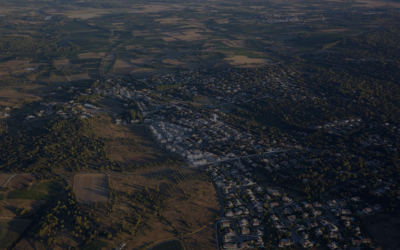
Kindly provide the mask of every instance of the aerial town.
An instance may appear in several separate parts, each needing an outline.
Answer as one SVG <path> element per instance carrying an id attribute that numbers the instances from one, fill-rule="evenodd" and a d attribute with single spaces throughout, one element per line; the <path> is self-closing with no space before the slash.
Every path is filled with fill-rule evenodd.
<path id="1" fill-rule="evenodd" d="M 283 188 L 284 181 L 277 185 L 270 182 L 266 183 L 259 173 L 272 179 L 293 180 L 287 172 L 305 169 L 303 162 L 314 154 L 324 158 L 324 152 L 302 146 L 297 139 L 286 137 L 279 138 L 275 133 L 261 139 L 253 134 L 229 123 L 226 118 L 228 114 L 222 109 L 216 106 L 209 108 L 195 106 L 184 100 L 169 102 L 165 101 L 169 94 L 163 96 L 158 92 L 150 89 L 144 90 L 132 90 L 132 84 L 123 82 L 119 79 L 111 79 L 89 89 L 72 88 L 67 90 L 74 93 L 72 101 L 41 103 L 42 108 L 26 116 L 24 123 L 47 116 L 56 115 L 66 118 L 76 116 L 82 119 L 89 119 L 99 113 L 107 113 L 113 115 L 115 124 L 122 126 L 144 126 L 157 144 L 186 163 L 188 167 L 203 169 L 212 179 L 221 201 L 221 212 L 215 227 L 218 249 L 230 249 L 265 248 L 299 246 L 305 249 L 324 245 L 330 249 L 376 249 L 377 247 L 363 228 L 358 218 L 373 215 L 386 209 L 378 203 L 367 202 L 357 195 L 365 187 L 360 180 L 351 180 L 345 185 L 359 185 L 361 189 L 352 188 L 353 192 L 337 196 L 336 187 L 313 196 L 298 196 L 297 192 L 289 188 Z M 257 99 L 264 81 L 245 86 L 238 84 L 234 87 L 228 87 L 223 84 L 216 84 L 215 77 L 201 78 L 197 72 L 196 83 L 202 83 L 210 88 L 218 100 L 234 103 L 247 102 L 252 98 Z M 324 129 L 332 133 L 343 133 L 363 124 L 360 118 L 345 118 L 341 121 L 335 121 L 329 124 L 314 126 L 315 129 Z M 136 110 L 135 117 L 113 111 L 98 103 L 105 98 L 119 100 L 121 108 Z M 271 77 L 265 80 L 276 82 L 282 89 L 298 92 L 285 78 Z M 169 75 L 158 78 L 171 84 L 180 84 L 184 81 L 190 81 L 192 77 L 183 75 L 179 78 Z M 389 138 L 383 139 L 373 134 L 360 142 L 364 145 L 374 143 L 393 143 Z M 378 196 L 390 190 L 391 182 L 387 180 L 374 188 L 373 192 Z M 196 96 L 198 89 L 185 84 L 179 91 Z M 312 180 L 300 174 L 298 183 L 306 187 Z M 372 166 L 379 167 L 379 160 L 368 162 Z M 8 116 L 9 109 L 4 111 L 3 116 Z M 238 91 L 247 87 L 247 92 Z"/>

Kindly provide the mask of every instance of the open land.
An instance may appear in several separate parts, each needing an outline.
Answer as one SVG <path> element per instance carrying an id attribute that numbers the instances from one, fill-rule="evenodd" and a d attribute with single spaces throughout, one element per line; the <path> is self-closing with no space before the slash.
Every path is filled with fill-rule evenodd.
<path id="1" fill-rule="evenodd" d="M 81 203 L 89 203 L 106 202 L 108 199 L 108 177 L 104 174 L 79 174 L 74 177 L 74 191 L 77 197 L 77 201 Z"/>

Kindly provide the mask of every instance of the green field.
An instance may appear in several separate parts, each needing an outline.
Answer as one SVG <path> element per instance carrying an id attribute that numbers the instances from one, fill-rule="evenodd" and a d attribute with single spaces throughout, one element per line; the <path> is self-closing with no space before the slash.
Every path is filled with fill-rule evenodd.
<path id="1" fill-rule="evenodd" d="M 60 192 L 62 188 L 62 183 L 59 181 L 47 181 L 43 182 L 39 182 L 35 183 L 31 191 L 29 192 L 34 192 L 43 193 L 47 195 L 51 194 L 55 194 Z"/>
<path id="2" fill-rule="evenodd" d="M 42 192 L 32 191 L 18 190 L 16 191 L 11 191 L 9 194 L 8 199 L 19 199 L 36 200 L 43 200 L 46 198 L 46 194 Z"/>

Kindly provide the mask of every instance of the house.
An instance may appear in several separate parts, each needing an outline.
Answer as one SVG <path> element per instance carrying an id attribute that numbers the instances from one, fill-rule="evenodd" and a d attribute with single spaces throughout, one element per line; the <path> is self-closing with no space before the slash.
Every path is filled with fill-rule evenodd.
<path id="1" fill-rule="evenodd" d="M 341 210 L 341 214 L 347 215 L 351 214 L 351 211 L 348 209 L 346 209 L 342 208 Z"/>
<path id="2" fill-rule="evenodd" d="M 273 221 L 274 226 L 278 229 L 285 228 L 286 227 L 283 222 L 277 221 Z"/>
<path id="3" fill-rule="evenodd" d="M 236 249 L 237 247 L 236 243 L 226 243 L 223 245 L 224 249 Z"/>
<path id="4" fill-rule="evenodd" d="M 317 221 L 310 221 L 306 224 L 308 224 L 308 227 L 313 228 L 318 226 L 318 225 Z"/>
<path id="5" fill-rule="evenodd" d="M 320 210 L 312 210 L 311 212 L 314 217 L 320 216 L 322 213 Z"/>
<path id="6" fill-rule="evenodd" d="M 291 221 L 296 221 L 297 220 L 296 215 L 289 215 L 291 216 L 287 216 L 288 221 L 293 222 Z"/>
<path id="7" fill-rule="evenodd" d="M 319 228 L 314 231 L 317 237 L 323 235 L 323 233 L 321 229 L 322 228 Z"/>
<path id="8" fill-rule="evenodd" d="M 327 202 L 328 206 L 331 207 L 335 207 L 336 205 L 336 200 L 331 200 Z"/>
<path id="9" fill-rule="evenodd" d="M 331 249 L 331 250 L 336 249 L 338 248 L 338 244 L 335 242 L 331 242 L 326 245 Z"/>
<path id="10" fill-rule="evenodd" d="M 246 235 L 250 234 L 250 228 L 246 227 L 242 227 L 241 230 L 242 235 Z"/>
<path id="11" fill-rule="evenodd" d="M 373 212 L 373 209 L 369 207 L 365 208 L 362 210 L 364 214 L 369 214 Z"/>
<path id="12" fill-rule="evenodd" d="M 253 220 L 253 224 L 252 222 L 253 226 L 259 226 L 260 225 L 260 221 L 256 218 L 254 218 Z"/>
<path id="13" fill-rule="evenodd" d="M 361 201 L 360 197 L 353 197 L 352 196 L 351 201 L 357 202 L 361 202 Z"/>
<path id="14" fill-rule="evenodd" d="M 272 202 L 269 204 L 270 208 L 274 208 L 279 206 L 279 203 L 275 202 Z"/>
<path id="15" fill-rule="evenodd" d="M 281 240 L 278 246 L 281 248 L 286 247 L 287 247 L 293 244 L 294 243 L 290 240 L 292 239 L 281 239 Z"/>
<path id="16" fill-rule="evenodd" d="M 223 221 L 222 223 L 222 227 L 230 227 L 231 223 L 230 221 Z"/>
<path id="17" fill-rule="evenodd" d="M 262 236 L 264 234 L 263 231 L 259 228 L 256 229 L 256 233 L 258 236 Z"/>
<path id="18" fill-rule="evenodd" d="M 308 240 L 309 235 L 307 233 L 303 232 L 301 234 L 302 239 L 306 240 L 307 238 Z"/>
<path id="19" fill-rule="evenodd" d="M 326 225 L 328 229 L 332 232 L 337 232 L 338 230 L 338 228 L 334 225 L 330 223 L 329 223 Z"/>
<path id="20" fill-rule="evenodd" d="M 247 219 L 244 218 L 240 220 L 240 226 L 245 226 L 249 225 L 249 223 Z"/>
<path id="21" fill-rule="evenodd" d="M 274 214 L 269 217 L 274 221 L 276 221 L 280 219 Z"/>
<path id="22" fill-rule="evenodd" d="M 313 247 L 313 243 L 311 243 L 308 239 L 306 240 L 302 240 L 301 243 L 302 247 L 305 248 Z"/>
<path id="23" fill-rule="evenodd" d="M 317 208 L 321 208 L 322 206 L 322 204 L 318 202 L 314 202 L 313 205 L 313 206 Z"/>
<path id="24" fill-rule="evenodd" d="M 226 228 L 225 230 L 225 234 L 228 235 L 233 236 L 231 235 L 236 235 L 235 231 L 231 228 Z"/>
<path id="25" fill-rule="evenodd" d="M 229 209 L 226 213 L 226 217 L 234 217 L 235 214 L 231 211 Z"/>
<path id="26" fill-rule="evenodd" d="M 311 203 L 303 202 L 302 203 L 304 208 L 307 209 L 313 209 L 313 205 Z"/>

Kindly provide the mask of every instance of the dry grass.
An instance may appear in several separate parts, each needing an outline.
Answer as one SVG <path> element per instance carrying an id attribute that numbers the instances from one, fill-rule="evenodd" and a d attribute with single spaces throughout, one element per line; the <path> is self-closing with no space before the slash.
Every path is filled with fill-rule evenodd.
<path id="1" fill-rule="evenodd" d="M 112 174 L 110 187 L 117 193 L 129 192 L 133 194 L 141 192 L 146 188 L 151 192 L 157 192 L 166 198 L 166 202 L 161 211 L 162 215 L 165 219 L 160 220 L 153 212 L 151 205 L 139 204 L 134 204 L 134 208 L 148 226 L 153 229 L 151 231 L 143 230 L 138 231 L 132 239 L 129 235 L 125 240 L 129 249 L 137 249 L 145 244 L 169 239 L 177 236 L 177 233 L 188 234 L 198 231 L 213 222 L 217 215 L 219 210 L 218 198 L 212 183 L 208 181 L 198 180 L 182 180 L 182 182 L 177 183 L 165 174 L 165 178 L 153 177 L 146 175 L 142 175 Z M 122 213 L 129 217 L 132 210 L 129 200 L 118 198 L 118 203 L 114 206 L 115 214 L 102 219 L 101 225 L 110 225 L 122 222 L 123 218 Z M 189 175 L 202 173 L 197 170 L 185 170 L 180 173 Z M 164 173 L 170 172 L 169 168 L 164 168 Z M 158 176 L 164 175 L 159 169 Z M 119 214 L 118 218 L 113 218 L 117 214 Z M 126 218 L 127 223 L 131 220 Z"/>
<path id="2" fill-rule="evenodd" d="M 154 162 L 161 162 L 168 158 L 173 158 L 168 153 L 157 145 L 146 131 L 144 127 L 138 126 L 123 126 L 114 124 L 109 117 L 101 117 L 96 123 L 93 131 L 96 136 L 107 139 L 106 147 L 107 155 L 112 160 L 124 164 L 135 164 L 137 163 L 142 164 Z M 120 102 L 107 104 L 113 109 L 112 105 L 116 105 Z M 120 112 L 120 108 L 116 107 L 115 111 Z"/>
<path id="3" fill-rule="evenodd" d="M 107 176 L 104 174 L 77 174 L 74 178 L 74 187 L 73 189 L 76 195 L 77 201 L 80 203 L 89 203 L 104 202 L 108 201 L 108 185 Z"/>
<path id="4" fill-rule="evenodd" d="M 9 186 L 10 190 L 18 190 L 25 189 L 31 186 L 33 181 L 35 180 L 35 176 L 34 178 L 31 174 L 19 174 L 14 177 L 13 177 L 7 186 L 8 188 Z"/>

